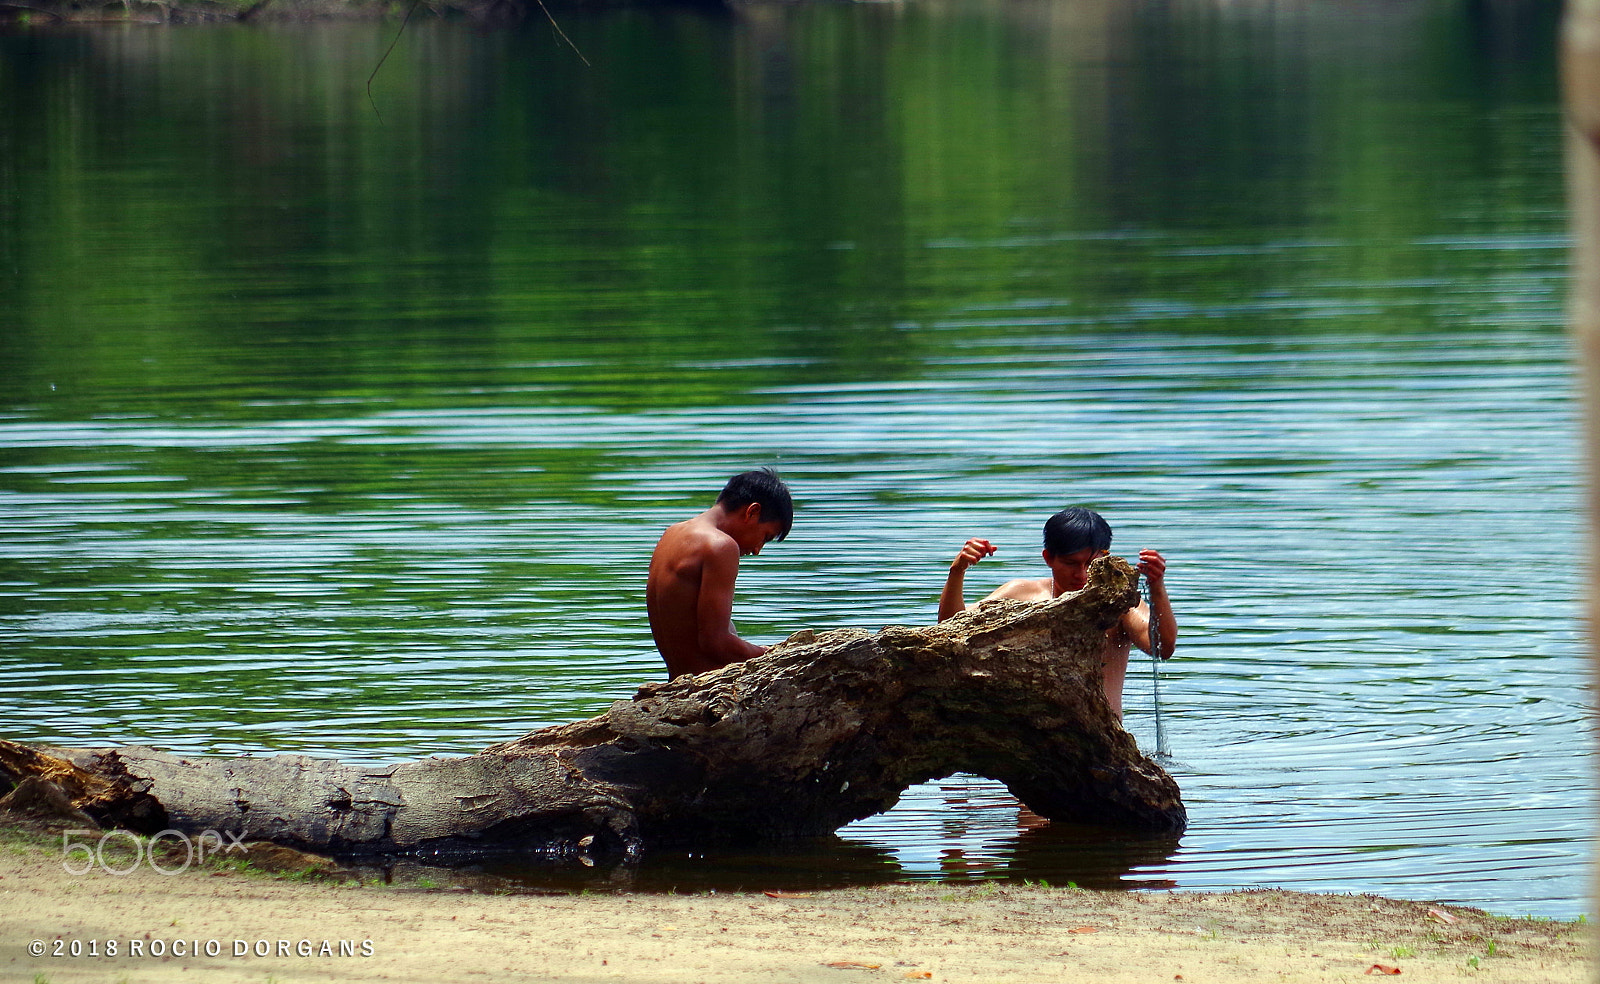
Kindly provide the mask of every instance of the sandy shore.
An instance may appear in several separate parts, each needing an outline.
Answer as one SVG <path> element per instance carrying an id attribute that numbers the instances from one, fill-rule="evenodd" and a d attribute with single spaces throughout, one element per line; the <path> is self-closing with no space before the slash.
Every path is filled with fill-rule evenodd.
<path id="1" fill-rule="evenodd" d="M 1411 981 L 1591 982 L 1589 926 L 1565 922 L 1497 918 L 1475 910 L 1365 897 L 1288 893 L 1103 893 L 1072 889 L 918 883 L 821 892 L 678 895 L 614 894 L 496 894 L 199 866 L 166 876 L 127 852 L 109 851 L 103 859 L 126 874 L 108 874 L 81 852 L 64 862 L 60 840 L 13 829 L 0 835 L 0 982 L 350 982 L 367 981 L 762 982 L 886 982 L 916 980 L 960 982 L 1340 982 L 1398 976 Z"/>

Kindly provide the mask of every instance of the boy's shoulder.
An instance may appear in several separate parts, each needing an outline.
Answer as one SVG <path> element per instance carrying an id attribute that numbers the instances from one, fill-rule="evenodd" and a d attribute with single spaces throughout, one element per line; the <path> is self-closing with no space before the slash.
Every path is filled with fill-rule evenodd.
<path id="1" fill-rule="evenodd" d="M 983 600 L 1001 600 L 1032 601 L 1047 600 L 1053 597 L 1052 589 L 1053 585 L 1050 579 L 1021 578 L 1005 582 Z"/>
<path id="2" fill-rule="evenodd" d="M 652 560 L 652 568 L 661 563 L 677 565 L 688 564 L 697 564 L 708 558 L 731 551 L 737 556 L 738 546 L 732 537 L 701 517 L 695 517 L 672 525 L 664 531 L 655 549 Z"/>
<path id="3" fill-rule="evenodd" d="M 709 518 L 702 514 L 669 526 L 662 536 L 663 541 L 669 540 L 688 549 L 703 549 L 732 539 L 729 535 L 720 529 Z"/>

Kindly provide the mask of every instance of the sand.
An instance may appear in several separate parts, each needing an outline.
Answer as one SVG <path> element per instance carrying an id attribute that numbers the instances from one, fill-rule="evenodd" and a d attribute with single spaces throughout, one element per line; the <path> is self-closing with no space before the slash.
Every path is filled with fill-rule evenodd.
<path id="1" fill-rule="evenodd" d="M 510 894 L 192 865 L 178 874 L 162 874 L 127 851 L 107 850 L 108 873 L 81 851 L 64 861 L 60 838 L 10 828 L 0 832 L 0 982 L 182 982 L 546 981 L 659 983 L 728 982 L 859 984 L 924 980 L 950 982 L 1222 982 L 1465 981 L 1573 984 L 1595 980 L 1586 923 L 1496 917 L 1471 909 L 1370 897 L 1259 891 L 1237 893 L 1097 892 L 1071 888 L 911 883 L 809 893 L 609 894 Z"/>

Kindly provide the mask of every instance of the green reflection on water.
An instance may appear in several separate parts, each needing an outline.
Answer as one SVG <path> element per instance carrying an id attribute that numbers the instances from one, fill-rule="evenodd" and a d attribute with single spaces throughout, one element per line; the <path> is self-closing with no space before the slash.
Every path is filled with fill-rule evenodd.
<path id="1" fill-rule="evenodd" d="M 1493 313 L 1529 272 L 1515 249 L 1456 255 L 1419 245 L 1447 234 L 1469 242 L 1559 227 L 1549 46 L 1526 43 L 1547 25 L 1488 23 L 1457 3 L 1425 2 L 1341 18 L 1314 5 L 1277 14 L 1205 5 L 931 3 L 892 7 L 757 7 L 725 19 L 682 13 L 570 14 L 569 30 L 592 69 L 540 32 L 479 35 L 443 23 L 412 26 L 367 98 L 363 84 L 388 34 L 371 25 L 4 37 L 6 106 L 0 110 L 0 311 L 3 403 L 60 419 L 110 413 L 270 417 L 283 401 L 339 400 L 400 406 L 580 404 L 623 409 L 720 405 L 787 382 L 917 378 L 972 339 L 1047 325 L 1064 336 L 1104 322 L 1257 335 L 1309 330 L 1402 333 Z M 1486 284 L 1479 310 L 1441 310 L 1394 299 L 1398 289 L 1464 270 Z M 1268 301 L 1313 285 L 1322 309 L 1288 317 Z"/>

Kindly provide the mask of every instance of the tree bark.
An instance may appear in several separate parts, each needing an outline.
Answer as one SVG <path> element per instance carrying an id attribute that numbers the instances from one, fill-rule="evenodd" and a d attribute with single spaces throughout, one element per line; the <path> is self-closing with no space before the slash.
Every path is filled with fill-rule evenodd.
<path id="1" fill-rule="evenodd" d="M 1561 42 L 1561 62 L 1569 216 L 1573 242 L 1571 287 L 1568 298 L 1568 316 L 1582 371 L 1587 461 L 1587 474 L 1589 588 L 1586 607 L 1591 674 L 1600 674 L 1600 650 L 1593 631 L 1600 614 L 1600 592 L 1596 588 L 1594 572 L 1600 565 L 1600 0 L 1569 0 L 1564 13 Z M 1600 866 L 1591 875 L 1592 898 L 1600 902 Z"/>
<path id="2" fill-rule="evenodd" d="M 13 781 L 50 772 L 73 797 L 73 805 L 100 820 L 137 829 L 211 830 L 328 853 L 479 854 L 490 851 L 635 856 L 651 845 L 768 841 L 822 834 L 890 808 L 912 784 L 966 771 L 1001 781 L 1032 811 L 1047 818 L 1170 833 L 1182 830 L 1187 819 L 1176 782 L 1140 751 L 1105 702 L 1099 667 L 1106 629 L 1137 600 L 1136 575 L 1124 560 L 1098 560 L 1085 590 L 1042 603 L 995 602 L 931 627 L 798 633 L 755 660 L 651 685 L 591 720 L 547 728 L 471 755 L 367 768 L 298 755 L 257 758 L 183 757 L 138 747 L 36 750 L 0 741 L 0 773 Z"/>

